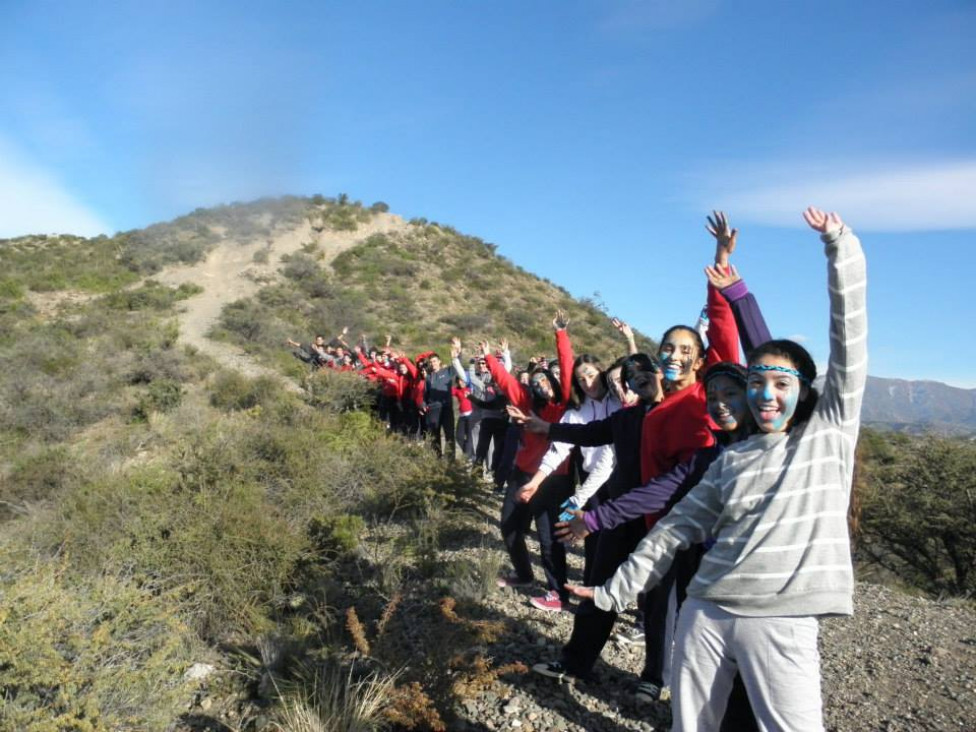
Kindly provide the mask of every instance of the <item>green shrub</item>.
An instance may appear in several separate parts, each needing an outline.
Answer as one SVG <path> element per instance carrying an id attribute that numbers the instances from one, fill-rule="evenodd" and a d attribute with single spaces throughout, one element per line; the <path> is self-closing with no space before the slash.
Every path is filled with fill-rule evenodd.
<path id="1" fill-rule="evenodd" d="M 102 299 L 105 307 L 114 310 L 124 310 L 131 311 L 148 309 L 163 310 L 171 308 L 175 302 L 186 299 L 202 292 L 204 288 L 191 283 L 185 283 L 176 288 L 170 288 L 162 285 L 152 280 L 147 280 L 141 287 L 130 290 L 121 290 L 106 296 Z"/>
<path id="2" fill-rule="evenodd" d="M 12 577 L 6 564 L 0 591 L 0 688 L 5 702 L 0 707 L 0 727 L 10 730 L 95 732 L 121 730 L 167 730 L 186 705 L 192 690 L 181 678 L 198 648 L 186 626 L 179 619 L 179 599 L 109 573 L 98 573 L 79 583 L 70 582 L 58 566 L 46 561 L 32 566 L 30 571 Z"/>
<path id="3" fill-rule="evenodd" d="M 365 523 L 361 516 L 351 514 L 333 514 L 313 517 L 309 522 L 308 532 L 310 540 L 316 551 L 326 558 L 334 558 L 355 552 L 359 546 L 361 536 L 365 528 Z"/>
<path id="4" fill-rule="evenodd" d="M 356 373 L 334 371 L 330 369 L 320 369 L 308 374 L 304 382 L 308 400 L 311 405 L 334 412 L 341 412 L 366 409 L 375 403 L 377 396 L 377 386 Z"/>
<path id="5" fill-rule="evenodd" d="M 222 370 L 216 374 L 210 389 L 210 404 L 225 411 L 247 410 L 259 405 L 269 405 L 281 399 L 285 393 L 279 381 L 271 377 L 265 376 L 249 378 L 236 371 Z"/>
<path id="6" fill-rule="evenodd" d="M 909 584 L 936 595 L 972 596 L 976 591 L 976 447 L 967 441 L 928 436 L 886 461 L 882 458 L 866 468 L 866 476 L 861 488 L 861 539 L 859 550 L 862 555 L 893 573 Z"/>
<path id="7" fill-rule="evenodd" d="M 86 471 L 81 461 L 77 458 L 63 445 L 54 446 L 29 446 L 14 458 L 5 481 L 4 500 L 0 504 L 0 517 L 9 517 L 28 504 L 50 499 L 56 496 L 64 489 L 78 484 Z"/>
<path id="8" fill-rule="evenodd" d="M 152 412 L 168 412 L 179 406 L 183 396 L 183 388 L 180 382 L 169 379 L 159 379 L 151 382 L 146 391 L 140 398 L 134 412 L 134 418 L 139 421 L 146 421 Z"/>

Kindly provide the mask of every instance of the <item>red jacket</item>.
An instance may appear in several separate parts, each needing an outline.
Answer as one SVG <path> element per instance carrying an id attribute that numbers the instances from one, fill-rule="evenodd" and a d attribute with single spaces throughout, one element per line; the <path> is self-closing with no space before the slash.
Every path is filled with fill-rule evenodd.
<path id="1" fill-rule="evenodd" d="M 663 401 L 646 414 L 642 431 L 641 462 L 641 476 L 644 484 L 688 460 L 699 449 L 714 444 L 713 429 L 718 429 L 707 414 L 704 383 L 699 381 L 685 389 L 666 395 Z M 709 285 L 708 290 L 707 310 L 709 319 L 707 335 L 709 345 L 706 352 L 704 369 L 720 361 L 739 362 L 739 345 L 738 332 L 731 307 L 718 291 Z"/>
<path id="2" fill-rule="evenodd" d="M 562 399 L 561 404 L 550 403 L 536 413 L 542 419 L 551 423 L 558 422 L 567 408 L 571 390 L 571 381 L 574 357 L 570 339 L 564 330 L 556 331 L 556 344 L 561 373 L 560 383 Z M 493 379 L 510 400 L 511 404 L 528 413 L 533 411 L 533 400 L 529 388 L 519 383 L 492 354 L 488 354 L 484 359 Z M 535 474 L 550 444 L 549 439 L 545 436 L 523 430 L 515 462 L 517 468 L 530 476 Z M 564 476 L 568 471 L 568 458 L 553 472 Z"/>
<path id="3" fill-rule="evenodd" d="M 466 387 L 455 387 L 452 388 L 452 395 L 457 399 L 458 405 L 458 411 L 461 416 L 467 415 L 473 412 L 473 407 L 469 398 L 470 390 Z"/>

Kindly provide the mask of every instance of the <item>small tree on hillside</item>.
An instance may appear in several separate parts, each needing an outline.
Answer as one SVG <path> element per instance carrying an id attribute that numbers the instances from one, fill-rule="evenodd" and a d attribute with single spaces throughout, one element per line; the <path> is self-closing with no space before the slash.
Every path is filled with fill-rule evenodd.
<path id="1" fill-rule="evenodd" d="M 861 549 L 868 558 L 912 584 L 934 594 L 971 595 L 976 591 L 976 445 L 958 440 L 930 437 L 915 443 L 901 459 L 870 469 L 864 488 L 861 522 Z"/>

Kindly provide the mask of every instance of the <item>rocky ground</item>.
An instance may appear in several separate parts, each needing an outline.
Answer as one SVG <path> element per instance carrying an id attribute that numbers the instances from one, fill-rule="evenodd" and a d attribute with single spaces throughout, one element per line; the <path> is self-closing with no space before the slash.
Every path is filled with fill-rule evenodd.
<path id="1" fill-rule="evenodd" d="M 976 614 L 971 603 L 956 600 L 941 602 L 906 595 L 878 585 L 859 583 L 856 588 L 854 617 L 825 620 L 821 624 L 821 649 L 826 729 L 846 732 L 940 730 L 976 730 Z M 663 730 L 669 727 L 668 704 L 647 705 L 634 701 L 633 688 L 643 663 L 644 648 L 610 642 L 604 651 L 595 682 L 568 686 L 533 673 L 511 676 L 499 682 L 491 692 L 465 701 L 455 728 L 467 730 Z M 498 590 L 485 601 L 489 610 L 498 615 L 515 619 L 522 630 L 517 636 L 502 638 L 488 650 L 497 665 L 519 660 L 528 665 L 558 657 L 560 645 L 570 636 L 573 618 L 569 613 L 546 614 L 527 604 L 531 594 L 541 594 L 542 583 L 532 590 Z M 571 555 L 572 572 L 578 580 L 582 562 L 579 550 Z M 504 552 L 499 540 L 486 551 Z M 454 550 L 461 554 L 487 550 L 465 548 Z M 626 615 L 619 623 L 632 622 Z"/>

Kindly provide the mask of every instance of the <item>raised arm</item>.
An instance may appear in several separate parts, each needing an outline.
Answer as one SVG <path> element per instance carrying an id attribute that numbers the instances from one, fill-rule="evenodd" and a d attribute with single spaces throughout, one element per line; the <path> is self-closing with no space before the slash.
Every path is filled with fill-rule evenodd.
<path id="1" fill-rule="evenodd" d="M 633 355 L 639 352 L 636 342 L 633 330 L 627 323 L 615 317 L 611 319 L 612 325 L 623 335 L 627 342 L 627 355 Z"/>
<path id="2" fill-rule="evenodd" d="M 463 367 L 460 359 L 462 352 L 462 346 L 459 338 L 453 337 L 451 343 L 451 364 L 456 376 L 462 380 L 466 385 L 470 386 L 471 382 L 467 372 Z"/>
<path id="3" fill-rule="evenodd" d="M 407 367 L 407 372 L 412 380 L 417 378 L 417 368 L 413 361 L 411 361 L 405 353 L 397 358 L 397 361 Z"/>
<path id="4" fill-rule="evenodd" d="M 709 282 L 706 307 L 708 319 L 706 366 L 722 361 L 739 362 L 739 335 L 734 316 L 728 303 Z M 708 219 L 706 228 L 715 239 L 716 243 L 714 266 L 722 272 L 727 272 L 729 265 L 729 257 L 736 247 L 737 230 L 730 227 L 724 213 L 716 211 Z"/>
<path id="5" fill-rule="evenodd" d="M 559 380 L 561 388 L 562 403 L 566 404 L 570 399 L 572 392 L 572 379 L 574 356 L 572 346 L 567 331 L 569 320 L 563 310 L 558 310 L 553 320 L 553 327 L 555 331 L 557 352 L 560 369 L 560 376 Z"/>
<path id="6" fill-rule="evenodd" d="M 501 390 L 508 398 L 512 404 L 527 412 L 531 410 L 531 399 L 526 391 L 518 381 L 493 355 L 487 342 L 481 342 L 480 347 L 486 364 L 493 379 Z"/>
<path id="7" fill-rule="evenodd" d="M 711 285 L 718 290 L 730 305 L 737 326 L 743 349 L 747 355 L 757 347 L 772 339 L 767 325 L 755 298 L 749 290 L 734 266 L 730 266 L 728 272 L 721 272 L 717 267 L 707 267 L 705 271 Z"/>
<path id="8" fill-rule="evenodd" d="M 830 354 L 824 388 L 814 414 L 839 426 L 850 435 L 857 435 L 867 373 L 866 261 L 859 240 L 835 213 L 827 213 L 811 207 L 804 212 L 804 218 L 813 229 L 821 234 L 828 262 L 828 284 L 830 304 Z"/>

